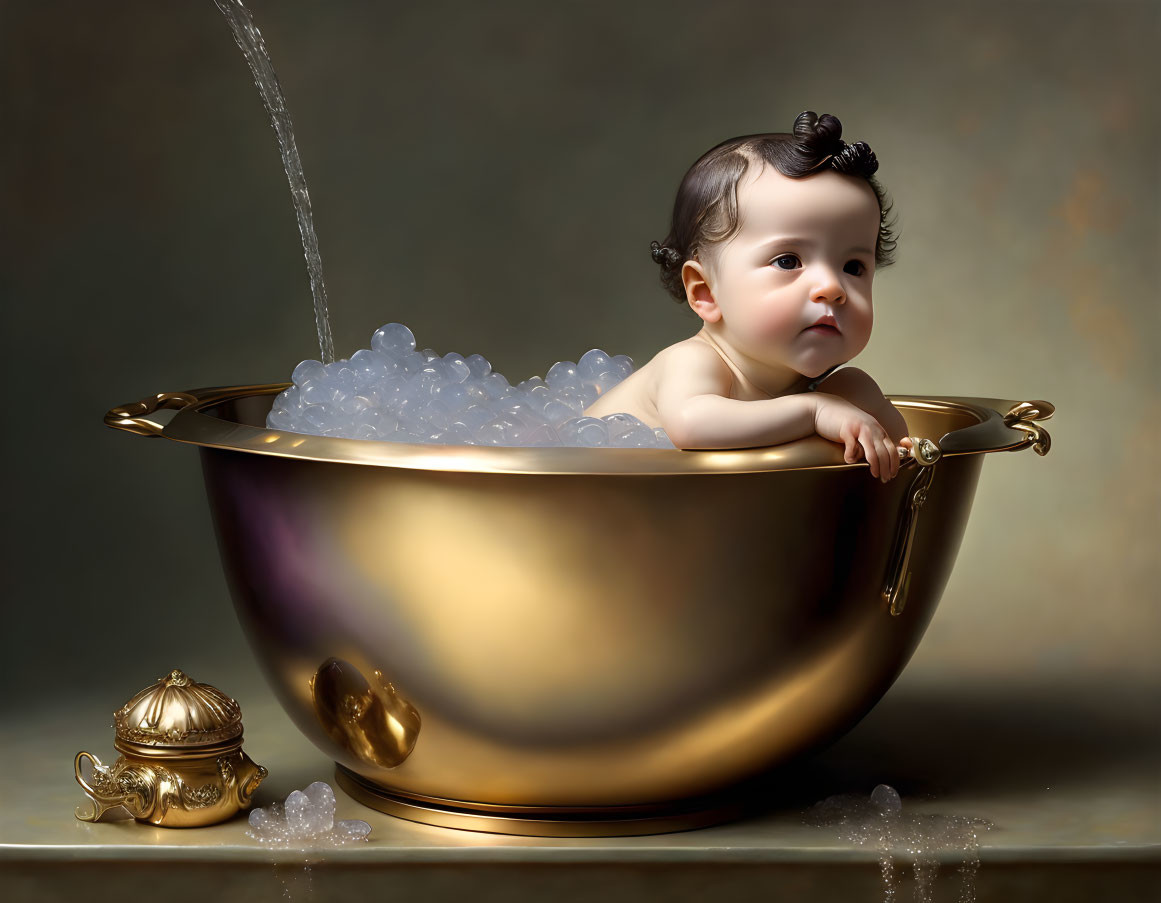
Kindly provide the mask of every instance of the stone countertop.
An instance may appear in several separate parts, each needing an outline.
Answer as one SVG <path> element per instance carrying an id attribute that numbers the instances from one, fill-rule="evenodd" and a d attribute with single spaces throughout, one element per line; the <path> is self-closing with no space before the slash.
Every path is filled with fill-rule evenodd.
<path id="1" fill-rule="evenodd" d="M 322 901 L 384 891 L 420 900 L 592 900 L 610 903 L 647 898 L 678 901 L 775 899 L 865 901 L 885 899 L 877 851 L 844 839 L 836 830 L 806 825 L 802 813 L 814 802 L 836 793 L 868 793 L 879 782 L 898 788 L 907 814 L 973 816 L 995 826 L 981 834 L 974 891 L 979 901 L 1155 900 L 1161 897 L 1161 731 L 1154 688 L 1069 685 L 1018 687 L 906 674 L 872 713 L 845 738 L 806 764 L 784 772 L 744 820 L 692 831 L 626 838 L 529 838 L 451 830 L 404 821 L 363 807 L 338 791 L 338 818 L 361 818 L 373 825 L 369 842 L 335 849 L 265 849 L 247 837 L 244 817 L 202 829 L 162 829 L 129 821 L 89 824 L 72 816 L 84 797 L 72 776 L 72 758 L 81 748 L 112 761 L 111 711 L 133 688 L 111 694 L 113 704 L 84 702 L 49 716 L 13 710 L 3 716 L 0 779 L 0 882 L 6 900 L 111 900 L 165 898 L 166 902 L 275 898 Z M 205 676 L 242 702 L 248 754 L 271 771 L 254 800 L 264 806 L 318 779 L 334 784 L 332 764 L 297 732 L 263 685 L 252 683 L 248 695 L 214 675 Z M 933 899 L 969 899 L 956 870 L 966 859 L 960 849 L 942 849 Z M 910 898 L 914 881 L 907 853 L 896 854 L 901 896 Z"/>

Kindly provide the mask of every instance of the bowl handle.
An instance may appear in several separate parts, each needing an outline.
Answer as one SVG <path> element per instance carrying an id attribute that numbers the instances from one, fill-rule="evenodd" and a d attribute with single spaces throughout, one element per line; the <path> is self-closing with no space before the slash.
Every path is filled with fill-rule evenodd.
<path id="1" fill-rule="evenodd" d="M 120 405 L 109 410 L 103 418 L 107 426 L 147 437 L 158 437 L 163 435 L 164 425 L 147 417 L 159 409 L 183 409 L 195 405 L 199 408 L 255 394 L 278 394 L 288 387 L 290 383 L 277 383 L 191 389 L 183 392 L 166 392 L 148 396 L 138 401 Z"/>
<path id="2" fill-rule="evenodd" d="M 913 460 L 920 465 L 916 474 L 907 490 L 888 564 L 887 573 L 881 595 L 892 617 L 900 615 L 904 608 L 910 586 L 910 559 L 920 511 L 926 501 L 936 470 L 935 463 L 940 456 L 938 447 L 931 440 L 915 439 L 911 454 Z M 919 451 L 921 444 L 926 446 L 923 452 Z"/>
<path id="3" fill-rule="evenodd" d="M 159 409 L 180 409 L 201 401 L 196 395 L 186 392 L 165 392 L 149 396 L 139 401 L 120 405 L 109 410 L 104 417 L 104 421 L 107 426 L 151 438 L 161 436 L 164 425 L 148 419 L 147 416 Z"/>
<path id="4" fill-rule="evenodd" d="M 912 448 L 904 453 L 904 464 L 915 462 L 919 466 L 905 497 L 882 591 L 882 598 L 892 616 L 901 614 L 906 603 L 910 581 L 910 559 L 920 511 L 926 500 L 937 469 L 935 465 L 944 454 L 957 454 L 1004 449 L 1013 452 L 1030 446 L 1039 456 L 1047 455 L 1052 442 L 1047 431 L 1035 422 L 1050 418 L 1055 410 L 1053 405 L 1041 400 L 1021 402 L 986 399 L 971 399 L 988 414 L 982 422 L 945 434 L 937 443 L 929 439 L 912 437 Z"/>
<path id="5" fill-rule="evenodd" d="M 979 412 L 981 408 L 986 415 L 984 421 L 945 434 L 937 443 L 942 454 L 954 454 L 1000 450 L 1016 451 L 1030 447 L 1039 455 L 1046 455 L 1051 448 L 1051 439 L 1046 429 L 1036 423 L 1053 417 L 1055 406 L 1043 400 L 1024 401 L 975 398 L 967 399 Z"/>

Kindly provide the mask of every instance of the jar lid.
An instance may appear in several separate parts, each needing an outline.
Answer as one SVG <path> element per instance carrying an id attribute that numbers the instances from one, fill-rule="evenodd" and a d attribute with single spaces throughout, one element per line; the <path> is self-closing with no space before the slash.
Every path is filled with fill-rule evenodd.
<path id="1" fill-rule="evenodd" d="M 242 734 L 241 712 L 238 703 L 212 686 L 194 681 L 181 671 L 175 669 L 152 685 L 138 693 L 114 714 L 117 740 L 150 747 L 180 748 L 206 746 L 240 738 Z"/>

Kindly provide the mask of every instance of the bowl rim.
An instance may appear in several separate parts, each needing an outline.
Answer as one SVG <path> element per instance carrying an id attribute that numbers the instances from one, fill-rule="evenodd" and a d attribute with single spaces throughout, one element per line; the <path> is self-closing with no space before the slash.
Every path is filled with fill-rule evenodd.
<path id="1" fill-rule="evenodd" d="M 143 401 L 148 413 L 124 414 L 131 405 L 108 412 L 107 425 L 201 447 L 292 459 L 418 470 L 472 473 L 648 475 L 693 474 L 732 474 L 809 469 L 850 470 L 867 467 L 866 462 L 845 463 L 840 446 L 815 435 L 778 446 L 722 450 L 546 448 L 416 444 L 319 436 L 253 426 L 226 419 L 215 412 L 216 407 L 248 397 L 277 395 L 290 383 L 217 387 L 162 394 Z M 899 408 L 969 416 L 974 422 L 935 439 L 944 455 L 1016 450 L 1028 446 L 1028 433 L 1010 427 L 1006 420 L 1021 402 L 975 397 L 892 395 L 887 398 Z M 169 418 L 162 407 L 179 408 Z"/>

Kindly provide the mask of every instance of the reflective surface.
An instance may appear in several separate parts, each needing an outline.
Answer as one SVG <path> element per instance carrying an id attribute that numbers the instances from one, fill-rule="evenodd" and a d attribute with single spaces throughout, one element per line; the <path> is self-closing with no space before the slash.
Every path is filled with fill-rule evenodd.
<path id="1" fill-rule="evenodd" d="M 311 692 L 317 719 L 332 741 L 342 746 L 350 755 L 371 766 L 391 768 L 405 760 L 414 747 L 419 732 L 421 720 L 414 707 L 398 695 L 392 684 L 385 682 L 380 671 L 372 672 L 373 686 L 356 668 L 348 663 L 332 658 L 325 661 L 311 681 Z"/>
<path id="2" fill-rule="evenodd" d="M 1036 438 L 1003 422 L 1016 403 L 967 399 L 896 399 L 913 436 L 936 438 L 944 449 L 908 543 L 905 608 L 893 618 L 883 592 L 917 463 L 889 485 L 869 478 L 865 465 L 842 465 L 838 447 L 816 439 L 770 449 L 716 452 L 398 447 L 280 433 L 260 427 L 274 387 L 207 392 L 165 426 L 136 411 L 131 428 L 201 445 L 206 483 L 240 620 L 285 709 L 310 739 L 362 782 L 397 797 L 440 802 L 448 811 L 503 812 L 518 833 L 520 809 L 541 821 L 553 808 L 621 811 L 711 795 L 836 737 L 866 712 L 900 673 L 931 617 L 959 547 L 985 450 L 1027 448 Z M 332 684 L 319 704 L 320 673 Z M 359 712 L 381 711 L 377 726 Z"/>
<path id="3" fill-rule="evenodd" d="M 884 899 L 875 852 L 803 823 L 803 809 L 835 792 L 868 790 L 882 780 L 899 785 L 905 806 L 930 815 L 974 815 L 994 821 L 998 827 L 981 837 L 978 901 L 1152 900 L 1161 870 L 1161 788 L 1155 778 L 1160 745 L 1155 716 L 1157 685 L 1109 681 L 1105 675 L 1055 673 L 1049 681 L 999 679 L 984 661 L 973 675 L 947 673 L 929 657 L 917 657 L 884 700 L 845 738 L 800 766 L 780 769 L 774 785 L 749 796 L 751 816 L 729 824 L 657 837 L 579 838 L 522 837 L 440 829 L 369 810 L 339 792 L 337 818 L 363 818 L 372 825 L 370 842 L 336 849 L 270 850 L 248 837 L 245 816 L 198 830 L 175 831 L 144 824 L 90 824 L 73 819 L 72 804 L 81 797 L 67 766 L 67 751 L 84 746 L 107 721 L 101 696 L 122 691 L 97 676 L 95 696 L 72 696 L 0 723 L 0 746 L 20 770 L 0 772 L 0 872 L 7 900 L 123 900 L 127 875 L 139 885 L 164 886 L 168 903 L 206 903 L 209 880 L 214 903 L 336 898 L 377 900 L 388 886 L 394 895 L 419 900 L 468 900 L 485 894 L 512 903 L 666 900 L 747 903 L 763 900 L 808 900 L 812 903 L 859 903 Z M 248 744 L 272 773 L 257 791 L 255 803 L 264 806 L 315 779 L 332 781 L 333 764 L 293 728 L 252 669 L 242 664 L 247 676 L 228 685 L 244 705 Z M 959 900 L 955 859 L 946 859 L 935 886 L 935 901 Z M 913 899 L 909 888 L 901 888 L 900 901 Z"/>

